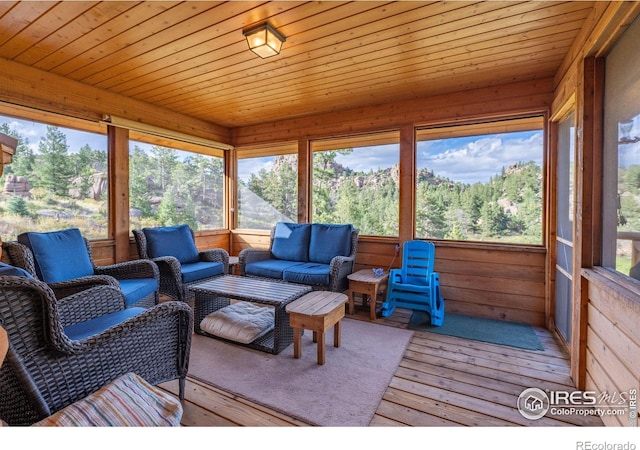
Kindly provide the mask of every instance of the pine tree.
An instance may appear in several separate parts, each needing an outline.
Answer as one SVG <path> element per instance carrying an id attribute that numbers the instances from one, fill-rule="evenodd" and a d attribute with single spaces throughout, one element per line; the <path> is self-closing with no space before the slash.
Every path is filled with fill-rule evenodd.
<path id="1" fill-rule="evenodd" d="M 68 196 L 68 190 L 73 173 L 73 168 L 68 153 L 68 148 L 65 134 L 56 127 L 52 126 L 47 126 L 47 132 L 45 137 L 40 140 L 39 145 L 40 158 L 35 170 L 37 178 L 32 184 L 42 187 L 55 194 L 64 197 Z"/>

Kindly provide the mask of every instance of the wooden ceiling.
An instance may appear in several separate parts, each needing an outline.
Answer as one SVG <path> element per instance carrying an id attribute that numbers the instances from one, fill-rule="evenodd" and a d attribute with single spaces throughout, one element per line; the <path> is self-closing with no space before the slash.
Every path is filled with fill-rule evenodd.
<path id="1" fill-rule="evenodd" d="M 344 2 L 244 1 L 216 2 L 115 1 L 97 2 L 70 1 L 0 1 L 0 57 L 227 127 L 237 127 L 308 115 L 368 106 L 479 87 L 554 76 L 593 7 L 593 2 L 573 1 L 562 2 L 530 1 L 373 2 L 365 1 Z M 263 60 L 249 51 L 241 30 L 267 20 L 287 37 L 280 55 Z"/>

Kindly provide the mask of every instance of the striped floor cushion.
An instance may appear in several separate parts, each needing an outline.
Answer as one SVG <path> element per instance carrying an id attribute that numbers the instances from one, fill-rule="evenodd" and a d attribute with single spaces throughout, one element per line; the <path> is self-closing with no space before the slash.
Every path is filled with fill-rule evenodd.
<path id="1" fill-rule="evenodd" d="M 132 427 L 155 426 L 179 426 L 183 411 L 180 403 L 176 398 L 156 387 L 152 386 L 139 376 L 133 373 L 129 373 L 120 377 L 84 399 L 72 404 L 37 423 L 33 426 L 53 426 L 57 427 L 74 426 L 92 426 L 99 427 L 122 426 Z"/>

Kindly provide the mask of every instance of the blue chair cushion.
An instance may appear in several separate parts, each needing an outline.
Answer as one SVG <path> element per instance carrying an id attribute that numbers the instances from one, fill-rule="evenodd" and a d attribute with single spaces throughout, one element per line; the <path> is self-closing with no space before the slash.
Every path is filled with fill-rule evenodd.
<path id="1" fill-rule="evenodd" d="M 30 273 L 23 269 L 0 262 L 0 276 L 19 276 L 29 278 L 34 278 Z"/>
<path id="2" fill-rule="evenodd" d="M 94 274 L 93 264 L 90 259 L 84 239 L 76 227 L 62 230 L 50 232 L 29 232 L 20 234 L 17 239 L 21 243 L 27 246 L 33 253 L 38 278 L 47 283 L 61 282 Z"/>
<path id="3" fill-rule="evenodd" d="M 274 259 L 268 259 L 247 264 L 245 267 L 245 271 L 246 275 L 261 277 L 281 279 L 283 278 L 283 273 L 285 270 L 294 266 L 304 264 L 300 262 Z"/>
<path id="4" fill-rule="evenodd" d="M 197 249 L 190 229 L 188 225 L 184 224 L 182 225 L 165 227 L 145 228 L 142 230 L 147 241 L 147 250 L 150 257 L 153 258 L 165 256 L 171 256 L 176 257 L 181 264 L 186 263 L 193 263 L 199 261 L 199 253 Z"/>
<path id="5" fill-rule="evenodd" d="M 218 262 L 214 262 L 202 261 L 204 262 L 199 262 L 187 264 L 182 264 L 181 267 L 182 279 L 184 283 L 188 283 L 222 274 L 224 273 L 224 265 Z"/>
<path id="6" fill-rule="evenodd" d="M 352 224 L 322 224 L 312 223 L 309 251 L 309 261 L 319 263 L 329 264 L 335 256 L 349 256 L 351 252 L 351 236 L 353 229 Z"/>
<path id="7" fill-rule="evenodd" d="M 283 260 L 303 262 L 307 262 L 309 257 L 309 247 L 311 228 L 310 224 L 300 224 L 284 222 L 277 222 L 274 233 L 274 240 L 272 245 L 271 252 L 275 258 Z"/>
<path id="8" fill-rule="evenodd" d="M 128 307 L 136 303 L 140 300 L 153 293 L 159 288 L 158 283 L 155 278 L 138 278 L 134 279 L 123 279 L 117 280 L 126 299 L 126 306 Z"/>
<path id="9" fill-rule="evenodd" d="M 329 276 L 330 267 L 328 264 L 314 263 L 304 263 L 304 264 L 293 266 L 284 270 L 283 277 L 284 281 L 304 284 L 309 285 L 328 285 L 330 281 Z"/>
<path id="10" fill-rule="evenodd" d="M 72 340 L 81 340 L 97 334 L 107 329 L 141 313 L 147 310 L 143 308 L 134 307 L 111 313 L 83 322 L 65 327 L 64 330 L 65 334 Z"/>

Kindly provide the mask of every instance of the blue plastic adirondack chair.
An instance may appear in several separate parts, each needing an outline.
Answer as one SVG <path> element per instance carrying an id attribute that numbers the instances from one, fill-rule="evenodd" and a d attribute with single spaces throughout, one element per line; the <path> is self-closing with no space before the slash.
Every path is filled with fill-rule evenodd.
<path id="1" fill-rule="evenodd" d="M 383 317 L 388 317 L 393 313 L 396 307 L 400 307 L 427 312 L 430 316 L 431 325 L 441 326 L 444 318 L 444 299 L 441 294 L 440 287 L 439 274 L 434 271 L 435 247 L 432 242 L 414 240 L 405 242 L 403 246 L 402 269 L 390 269 L 386 301 L 383 303 L 381 313 Z"/>

